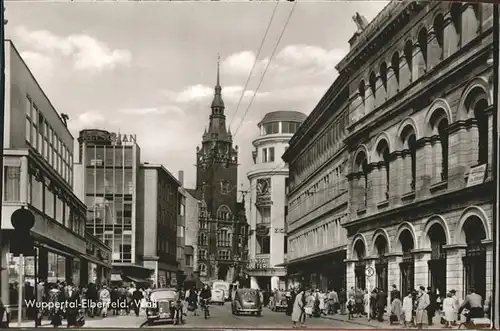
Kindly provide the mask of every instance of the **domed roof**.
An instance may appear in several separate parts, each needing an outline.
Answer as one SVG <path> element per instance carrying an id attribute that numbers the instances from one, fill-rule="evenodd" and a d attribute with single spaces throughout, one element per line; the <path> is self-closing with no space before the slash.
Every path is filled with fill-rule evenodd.
<path id="1" fill-rule="evenodd" d="M 286 122 L 286 121 L 302 123 L 307 117 L 307 115 L 297 111 L 273 111 L 275 112 L 270 112 L 265 115 L 263 119 L 259 122 L 258 126 L 260 126 L 267 123 L 276 122 Z"/>

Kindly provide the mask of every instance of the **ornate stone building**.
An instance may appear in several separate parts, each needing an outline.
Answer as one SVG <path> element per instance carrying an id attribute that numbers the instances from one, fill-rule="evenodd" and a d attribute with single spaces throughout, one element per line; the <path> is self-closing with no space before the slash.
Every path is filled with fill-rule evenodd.
<path id="1" fill-rule="evenodd" d="M 202 281 L 224 280 L 230 282 L 235 281 L 243 272 L 247 258 L 247 244 L 248 226 L 246 221 L 244 203 L 237 202 L 237 183 L 238 147 L 233 145 L 232 133 L 226 127 L 225 105 L 222 98 L 218 67 L 214 98 L 211 105 L 211 112 L 208 129 L 203 133 L 202 146 L 197 148 L 197 179 L 196 190 L 201 202 L 199 213 L 197 270 Z"/>
<path id="2" fill-rule="evenodd" d="M 493 159 L 493 59 L 493 4 L 482 3 L 391 1 L 369 25 L 357 15 L 358 30 L 350 40 L 351 50 L 337 66 L 339 77 L 290 142 L 290 147 L 283 157 L 290 165 L 288 234 L 289 242 L 289 264 L 296 260 L 312 258 L 325 252 L 346 249 L 346 286 L 371 289 L 376 286 L 385 289 L 394 284 L 404 292 L 419 286 L 431 286 L 442 295 L 454 288 L 460 298 L 472 287 L 484 297 L 490 295 L 492 289 Z M 339 185 L 340 191 L 325 199 L 321 192 L 329 190 L 328 179 L 321 180 L 323 175 L 335 167 L 336 162 L 341 165 L 340 176 L 347 175 L 348 183 Z M 338 215 L 345 230 L 336 235 L 323 236 L 324 222 L 337 217 L 329 215 Z M 341 131 L 316 142 L 322 132 L 326 132 L 336 116 L 341 119 Z M 330 265 L 335 258 L 329 256 L 323 265 L 333 274 L 339 273 Z M 307 244 L 301 246 L 294 243 L 303 233 L 309 238 Z M 342 195 L 347 189 L 348 203 L 344 217 Z M 311 267 L 300 266 L 298 272 L 311 274 Z M 318 248 L 323 240 L 328 240 L 323 249 Z"/>
<path id="3" fill-rule="evenodd" d="M 350 53 L 336 66 L 341 76 L 349 76 L 349 111 L 351 115 L 346 142 L 349 151 L 348 176 L 350 196 L 350 216 L 343 224 L 348 234 L 347 263 L 347 287 L 367 288 L 380 287 L 386 289 L 395 283 L 404 295 L 408 290 L 423 285 L 437 289 L 441 295 L 454 288 L 461 299 L 471 287 L 484 297 L 490 295 L 492 288 L 492 213 L 494 184 L 492 180 L 493 140 L 492 65 L 493 47 L 493 4 L 482 3 L 393 1 L 366 27 L 352 36 Z"/>

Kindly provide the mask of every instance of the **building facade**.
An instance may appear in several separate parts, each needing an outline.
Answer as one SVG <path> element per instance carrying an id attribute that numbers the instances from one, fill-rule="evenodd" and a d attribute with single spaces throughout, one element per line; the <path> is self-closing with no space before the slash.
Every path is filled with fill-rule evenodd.
<path id="1" fill-rule="evenodd" d="M 153 270 L 143 266 L 138 248 L 142 243 L 143 238 L 137 236 L 138 232 L 138 214 L 137 210 L 138 202 L 138 174 L 140 167 L 140 149 L 134 136 L 116 134 L 103 130 L 88 129 L 80 131 L 78 140 L 79 144 L 79 162 L 75 164 L 75 192 L 85 203 L 88 208 L 86 230 L 111 247 L 112 251 L 111 257 L 113 266 L 111 281 L 115 283 L 120 283 L 124 281 L 133 281 L 137 283 L 147 283 L 151 277 Z"/>
<path id="2" fill-rule="evenodd" d="M 392 1 L 369 25 L 359 30 L 350 41 L 351 50 L 337 66 L 341 77 L 348 77 L 350 119 L 346 141 L 349 153 L 348 174 L 350 197 L 350 217 L 343 222 L 348 234 L 347 263 L 347 287 L 367 288 L 380 287 L 387 290 L 390 284 L 396 284 L 404 294 L 418 286 L 430 286 L 442 296 L 453 288 L 462 299 L 471 287 L 484 298 L 489 297 L 492 289 L 492 227 L 493 183 L 492 179 L 493 155 L 493 105 L 492 100 L 493 4 L 482 3 L 408 2 Z M 374 272 L 365 272 L 370 267 Z"/>
<path id="3" fill-rule="evenodd" d="M 184 178 L 184 173 L 182 170 L 178 172 L 178 176 L 177 178 L 180 184 L 178 190 L 179 200 L 178 207 L 177 230 L 176 234 L 177 236 L 176 245 L 177 243 L 176 252 L 176 258 L 178 267 L 177 278 L 177 284 L 182 285 L 185 279 L 186 275 L 186 258 L 185 253 L 186 249 L 185 240 L 186 216 L 186 204 L 187 196 L 185 189 L 183 188 Z"/>
<path id="4" fill-rule="evenodd" d="M 346 177 L 346 166 L 347 154 L 343 141 L 345 137 L 348 118 L 348 89 L 343 79 L 338 79 L 329 89 L 289 142 L 289 147 L 283 155 L 283 160 L 289 165 L 288 198 L 288 214 L 286 220 L 287 226 L 288 248 L 287 266 L 290 285 L 299 285 L 316 288 L 340 290 L 345 287 L 345 264 L 347 241 L 347 235 L 341 224 L 348 218 L 348 197 Z"/>
<path id="5" fill-rule="evenodd" d="M 244 203 L 237 202 L 237 185 L 238 147 L 233 145 L 232 133 L 226 128 L 226 117 L 224 113 L 225 106 L 222 97 L 218 68 L 214 99 L 211 105 L 211 114 L 209 118 L 209 127 L 204 133 L 202 139 L 202 146 L 197 148 L 196 158 L 197 176 L 196 189 L 201 199 L 201 206 L 199 215 L 198 252 L 198 263 L 197 268 L 203 280 L 210 281 L 219 279 L 232 282 L 240 276 L 246 266 L 248 225 L 246 221 Z"/>
<path id="6" fill-rule="evenodd" d="M 65 117 L 58 113 L 40 87 L 11 41 L 6 40 L 4 44 L 5 50 L 5 98 L 4 155 L 1 234 L 1 296 L 3 304 L 17 309 L 17 293 L 19 281 L 18 275 L 19 259 L 10 254 L 10 235 L 13 228 L 10 221 L 12 213 L 23 205 L 35 215 L 35 223 L 31 231 L 35 241 L 37 257 L 24 257 L 25 281 L 32 285 L 41 280 L 54 283 L 58 281 L 72 282 L 77 285 L 86 285 L 89 280 L 87 264 L 94 260 L 86 253 L 85 222 L 86 206 L 73 192 L 73 145 L 74 139 L 66 126 Z"/>
<path id="7" fill-rule="evenodd" d="M 201 198 L 197 196 L 200 193 L 195 190 L 182 188 L 185 199 L 185 270 L 185 284 L 187 284 L 185 288 L 190 285 L 196 285 L 199 289 L 199 271 L 197 267 L 198 265 L 198 242 L 199 212 L 201 205 Z"/>
<path id="8" fill-rule="evenodd" d="M 285 152 L 290 139 L 307 116 L 303 113 L 292 111 L 275 111 L 267 114 L 258 125 L 260 134 L 253 142 L 255 150 L 252 154 L 254 162 L 253 168 L 246 174 L 250 184 L 250 201 L 247 218 L 250 226 L 249 241 L 249 258 L 248 273 L 252 288 L 272 290 L 277 289 L 285 289 L 285 283 L 286 269 L 283 265 L 287 252 L 287 244 L 285 218 L 287 214 L 288 206 L 286 196 L 286 190 L 288 178 L 288 166 L 278 157 Z"/>
<path id="9" fill-rule="evenodd" d="M 179 210 L 181 199 L 179 191 L 181 184 L 164 166 L 144 163 L 141 166 L 138 178 L 138 203 L 137 254 L 143 266 L 154 271 L 151 277 L 158 287 L 177 286 L 178 261 L 177 256 L 178 242 L 177 237 Z"/>

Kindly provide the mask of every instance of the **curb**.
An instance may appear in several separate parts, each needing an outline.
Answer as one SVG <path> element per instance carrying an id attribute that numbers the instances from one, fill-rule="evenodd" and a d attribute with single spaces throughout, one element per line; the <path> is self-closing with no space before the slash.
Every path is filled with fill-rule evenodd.
<path id="1" fill-rule="evenodd" d="M 374 326 L 371 324 L 362 322 L 350 319 L 344 319 L 338 318 L 331 316 L 324 316 L 321 318 L 332 320 L 348 323 L 355 324 L 355 325 L 370 326 Z"/>

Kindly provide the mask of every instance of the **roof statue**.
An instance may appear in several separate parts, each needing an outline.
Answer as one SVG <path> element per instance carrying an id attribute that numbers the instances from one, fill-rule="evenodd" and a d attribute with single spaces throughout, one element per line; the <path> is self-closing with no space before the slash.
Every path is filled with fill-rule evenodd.
<path id="1" fill-rule="evenodd" d="M 361 33 L 368 25 L 369 23 L 365 17 L 356 12 L 356 14 L 352 16 L 353 21 L 356 23 L 357 27 L 357 33 Z"/>

